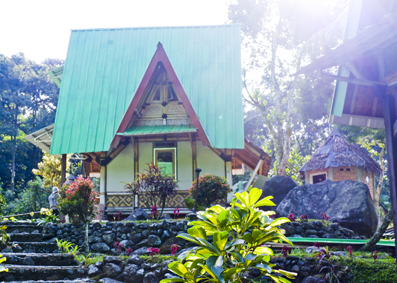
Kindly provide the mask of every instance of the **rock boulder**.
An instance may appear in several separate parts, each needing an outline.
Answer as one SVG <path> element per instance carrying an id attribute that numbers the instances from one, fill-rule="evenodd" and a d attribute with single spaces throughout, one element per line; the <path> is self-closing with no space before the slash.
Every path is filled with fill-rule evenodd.
<path id="1" fill-rule="evenodd" d="M 268 196 L 273 196 L 274 198 L 272 200 L 277 206 L 291 190 L 297 186 L 297 185 L 291 178 L 283 176 L 276 176 L 267 180 L 262 188 L 262 194 L 260 198 L 261 199 L 262 199 Z M 267 206 L 263 207 L 261 207 L 261 209 L 266 210 L 275 210 L 275 207 Z"/>
<path id="2" fill-rule="evenodd" d="M 348 228 L 361 235 L 371 236 L 376 230 L 378 222 L 375 210 L 368 187 L 364 183 L 347 180 L 340 182 L 335 182 L 327 180 L 320 183 L 314 184 L 308 184 L 296 187 L 291 190 L 279 204 L 276 211 L 279 215 L 285 217 L 292 213 L 297 217 L 304 214 L 308 215 L 310 219 L 321 219 L 321 214 L 326 213 L 333 221 L 337 222 L 342 226 Z"/>
<path id="3" fill-rule="evenodd" d="M 122 221 L 126 221 L 143 220 L 147 220 L 149 217 L 148 213 L 143 209 L 139 208 L 136 208 L 132 214 L 131 214 L 125 219 Z"/>

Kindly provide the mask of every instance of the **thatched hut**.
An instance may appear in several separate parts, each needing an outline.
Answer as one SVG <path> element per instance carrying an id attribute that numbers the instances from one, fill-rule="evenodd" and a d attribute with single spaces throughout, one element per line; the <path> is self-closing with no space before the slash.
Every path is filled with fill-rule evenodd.
<path id="1" fill-rule="evenodd" d="M 381 174 L 381 169 L 377 162 L 374 161 L 363 148 L 356 144 L 349 144 L 343 136 L 335 129 L 326 140 L 322 146 L 315 151 L 315 152 L 305 165 L 300 170 L 301 176 L 304 176 L 306 184 L 314 184 L 326 180 L 339 181 L 348 180 L 359 181 L 367 184 L 372 194 L 372 190 L 375 185 L 375 176 Z"/>

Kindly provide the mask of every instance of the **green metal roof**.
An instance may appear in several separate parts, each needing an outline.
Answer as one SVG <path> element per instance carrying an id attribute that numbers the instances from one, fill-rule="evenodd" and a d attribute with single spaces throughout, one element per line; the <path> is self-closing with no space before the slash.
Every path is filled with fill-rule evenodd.
<path id="1" fill-rule="evenodd" d="M 156 126 L 135 126 L 127 129 L 127 130 L 123 133 L 117 135 L 134 136 L 144 135 L 157 134 L 167 134 L 187 132 L 196 132 L 195 126 L 191 125 L 158 125 Z"/>
<path id="2" fill-rule="evenodd" d="M 112 140 L 121 121 L 156 50 L 158 42 L 161 42 L 172 65 L 212 146 L 216 148 L 244 148 L 242 96 L 240 36 L 240 26 L 235 24 L 218 26 L 139 28 L 105 29 L 77 30 L 72 31 L 66 60 L 62 76 L 62 81 L 55 122 L 51 154 L 75 153 L 108 151 Z"/>

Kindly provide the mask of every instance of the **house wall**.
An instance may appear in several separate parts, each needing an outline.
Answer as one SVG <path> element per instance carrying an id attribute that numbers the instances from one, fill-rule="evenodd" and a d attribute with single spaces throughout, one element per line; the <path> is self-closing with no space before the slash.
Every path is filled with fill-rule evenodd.
<path id="1" fill-rule="evenodd" d="M 375 182 L 373 172 L 368 172 L 367 170 L 363 169 L 362 170 L 362 174 L 361 179 L 360 181 L 366 184 L 368 187 L 370 191 L 371 196 L 373 199 L 373 189 L 375 185 Z M 369 182 L 367 183 L 366 177 L 368 176 Z"/>
<path id="2" fill-rule="evenodd" d="M 200 175 L 210 174 L 214 174 L 220 176 L 225 177 L 225 162 L 209 148 L 208 147 L 204 147 L 202 143 L 197 141 L 196 145 L 197 149 L 197 167 L 202 169 L 202 171 Z"/>
<path id="3" fill-rule="evenodd" d="M 124 187 L 125 183 L 134 181 L 134 155 L 133 148 L 132 144 L 128 144 L 125 149 L 118 154 L 115 159 L 110 162 L 107 166 L 107 192 L 124 191 Z"/>
<path id="4" fill-rule="evenodd" d="M 183 190 L 187 190 L 191 185 L 193 180 L 193 176 L 192 175 L 193 169 L 192 152 L 191 145 L 189 141 L 182 141 L 177 143 L 177 165 L 178 183 L 179 189 Z"/>
<path id="5" fill-rule="evenodd" d="M 362 181 L 358 179 L 358 172 L 357 167 L 336 167 L 338 168 L 333 168 L 334 181 L 338 182 L 339 181 L 347 180 L 358 181 Z M 347 169 L 350 169 L 350 171 L 345 170 Z M 343 171 L 340 170 L 343 169 Z"/>

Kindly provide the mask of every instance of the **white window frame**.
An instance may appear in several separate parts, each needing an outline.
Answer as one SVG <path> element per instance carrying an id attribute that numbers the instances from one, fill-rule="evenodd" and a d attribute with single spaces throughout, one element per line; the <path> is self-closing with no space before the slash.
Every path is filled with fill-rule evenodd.
<path id="1" fill-rule="evenodd" d="M 178 180 L 177 175 L 177 148 L 175 147 L 170 147 L 164 148 L 160 147 L 157 147 L 153 148 L 153 160 L 155 165 L 157 166 L 157 163 L 156 156 L 157 158 L 156 151 L 173 151 L 174 155 L 174 169 L 173 167 L 174 175 L 174 180 Z"/>

